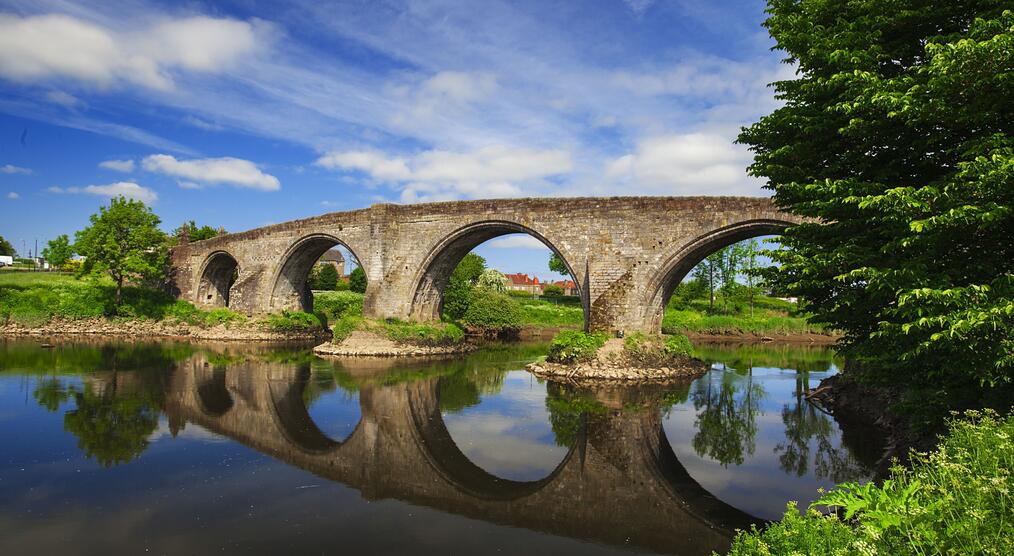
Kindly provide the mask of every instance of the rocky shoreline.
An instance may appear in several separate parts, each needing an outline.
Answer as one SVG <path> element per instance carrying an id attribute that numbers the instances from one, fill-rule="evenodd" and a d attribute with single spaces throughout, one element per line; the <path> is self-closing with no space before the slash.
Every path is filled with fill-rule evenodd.
<path id="1" fill-rule="evenodd" d="M 324 329 L 283 331 L 269 330 L 252 325 L 242 325 L 203 327 L 174 322 L 138 320 L 77 319 L 71 320 L 55 318 L 44 324 L 30 327 L 11 323 L 0 325 L 0 337 L 88 336 L 124 337 L 181 338 L 227 342 L 240 342 L 259 341 L 274 342 L 317 341 L 331 337 L 330 332 Z"/>
<path id="2" fill-rule="evenodd" d="M 702 375 L 709 367 L 702 361 L 691 359 L 683 366 L 675 366 L 652 368 L 643 368 L 621 365 L 610 365 L 595 361 L 570 365 L 542 362 L 537 362 L 526 365 L 526 369 L 539 378 L 577 385 L 592 384 L 598 385 L 619 384 L 654 383 L 658 384 L 684 382 Z"/>
<path id="3" fill-rule="evenodd" d="M 335 357 L 403 357 L 434 356 L 452 355 L 470 352 L 478 348 L 476 344 L 469 342 L 438 346 L 427 346 L 399 343 L 393 341 L 388 338 L 376 333 L 364 330 L 356 330 L 341 342 L 337 344 L 329 342 L 313 347 L 313 353 L 318 356 Z"/>

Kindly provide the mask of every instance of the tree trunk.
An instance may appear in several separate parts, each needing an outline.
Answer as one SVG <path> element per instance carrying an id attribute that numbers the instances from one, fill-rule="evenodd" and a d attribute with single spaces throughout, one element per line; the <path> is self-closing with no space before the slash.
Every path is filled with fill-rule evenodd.
<path id="1" fill-rule="evenodd" d="M 118 311 L 119 307 L 121 303 L 123 279 L 122 275 L 116 278 L 116 287 L 114 303 L 114 308 Z"/>

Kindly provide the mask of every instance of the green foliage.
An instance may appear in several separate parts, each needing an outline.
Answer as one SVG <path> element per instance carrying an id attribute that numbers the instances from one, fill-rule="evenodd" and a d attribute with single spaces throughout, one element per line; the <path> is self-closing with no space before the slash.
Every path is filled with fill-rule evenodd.
<path id="1" fill-rule="evenodd" d="M 582 327 L 584 320 L 584 312 L 582 306 L 559 303 L 555 303 L 540 299 L 525 298 L 519 300 L 522 314 L 522 324 L 549 327 Z"/>
<path id="2" fill-rule="evenodd" d="M 425 324 L 405 322 L 393 319 L 389 319 L 383 323 L 382 327 L 388 338 L 396 342 L 427 346 L 439 346 L 452 345 L 464 341 L 465 337 L 464 333 L 459 327 L 452 323 L 445 323 Z"/>
<path id="3" fill-rule="evenodd" d="M 630 360 L 644 366 L 666 366 L 686 361 L 692 355 L 693 349 L 688 338 L 684 335 L 660 336 L 650 336 L 640 332 L 636 332 L 625 336 L 624 341 L 624 355 Z"/>
<path id="4" fill-rule="evenodd" d="M 116 284 L 113 308 L 119 308 L 122 290 L 125 280 L 157 281 L 165 275 L 167 258 L 167 237 L 158 227 L 160 220 L 144 203 L 120 196 L 112 199 L 109 206 L 100 208 L 100 212 L 90 217 L 91 225 L 77 233 L 74 250 L 86 258 L 82 270 L 83 274 L 98 271 L 107 273 Z"/>
<path id="5" fill-rule="evenodd" d="M 577 330 L 566 330 L 558 333 L 554 338 L 549 348 L 549 352 L 547 356 L 547 361 L 566 364 L 590 360 L 596 356 L 597 350 L 605 344 L 606 336 L 600 333 L 588 333 Z"/>
<path id="6" fill-rule="evenodd" d="M 563 287 L 556 284 L 550 284 L 545 286 L 543 290 L 543 295 L 550 298 L 557 297 L 561 297 L 564 295 L 564 291 Z"/>
<path id="7" fill-rule="evenodd" d="M 7 240 L 2 236 L 0 236 L 0 255 L 7 256 L 11 256 L 15 255 L 16 251 L 13 245 Z"/>
<path id="8" fill-rule="evenodd" d="M 185 232 L 190 242 L 200 241 L 210 239 L 226 232 L 224 228 L 215 229 L 210 226 L 206 225 L 198 227 L 194 220 L 190 220 L 181 226 L 176 235 L 184 234 Z"/>
<path id="9" fill-rule="evenodd" d="M 501 293 L 497 293 L 483 288 L 477 288 L 471 295 L 468 308 L 460 320 L 469 327 L 481 330 L 485 332 L 508 333 L 517 332 L 523 324 L 523 315 L 520 304 L 514 299 Z"/>
<path id="10" fill-rule="evenodd" d="M 466 282 L 471 285 L 475 285 L 481 275 L 486 269 L 486 262 L 484 258 L 474 253 L 468 253 L 462 259 L 455 268 L 452 274 L 452 278 L 457 278 Z"/>
<path id="11" fill-rule="evenodd" d="M 603 415 L 609 412 L 608 408 L 592 396 L 582 394 L 559 388 L 547 388 L 547 395 L 545 399 L 545 404 L 556 444 L 568 448 L 575 445 L 584 426 L 586 415 Z"/>
<path id="12" fill-rule="evenodd" d="M 325 316 L 329 322 L 333 322 L 347 316 L 362 316 L 363 304 L 363 295 L 359 293 L 348 291 L 337 291 L 335 292 L 318 292 L 314 294 L 313 303 L 313 309 L 315 313 Z"/>
<path id="13" fill-rule="evenodd" d="M 349 290 L 358 293 L 365 293 L 367 286 L 367 278 L 365 272 L 361 266 L 357 266 L 349 275 Z"/>
<path id="14" fill-rule="evenodd" d="M 840 485 L 815 502 L 802 517 L 791 503 L 782 520 L 762 530 L 756 529 L 738 534 L 730 553 L 735 556 L 754 554 L 843 554 L 866 553 L 889 554 L 988 554 L 1001 555 L 1014 553 L 1014 501 L 1011 496 L 1014 479 L 1014 415 L 1003 418 L 991 411 L 965 413 L 965 419 L 952 422 L 950 431 L 932 453 L 913 455 L 911 468 L 894 467 L 893 476 L 881 485 L 848 483 Z M 816 510 L 819 505 L 844 512 L 844 523 L 834 514 L 826 516 Z"/>
<path id="15" fill-rule="evenodd" d="M 476 281 L 476 286 L 497 293 L 506 293 L 508 280 L 503 273 L 495 269 L 485 269 Z"/>
<path id="16" fill-rule="evenodd" d="M 139 456 L 148 446 L 148 437 L 158 428 L 159 406 L 141 397 L 133 396 L 103 396 L 93 393 L 90 387 L 83 391 L 73 393 L 76 408 L 64 414 L 64 429 L 78 437 L 78 446 L 87 457 L 94 458 L 103 468 L 128 462 Z"/>
<path id="17" fill-rule="evenodd" d="M 551 256 L 548 262 L 548 268 L 552 271 L 564 275 L 570 275 L 570 272 L 563 260 L 559 255 L 554 252 Z"/>
<path id="18" fill-rule="evenodd" d="M 316 264 L 312 270 L 308 281 L 311 289 L 321 291 L 335 291 L 339 278 L 337 270 L 332 264 Z"/>
<path id="19" fill-rule="evenodd" d="M 463 317 L 465 313 L 468 309 L 473 291 L 473 286 L 467 281 L 453 274 L 444 290 L 443 297 L 443 304 L 442 309 L 447 318 L 454 320 L 458 320 Z"/>
<path id="20" fill-rule="evenodd" d="M 49 241 L 47 245 L 42 251 L 42 257 L 48 261 L 52 267 L 56 268 L 64 266 L 71 258 L 74 254 L 74 250 L 67 235 L 63 234 Z"/>
<path id="21" fill-rule="evenodd" d="M 811 323 L 805 318 L 784 316 L 770 316 L 759 313 L 754 317 L 735 315 L 709 315 L 693 310 L 666 310 L 661 327 L 664 334 L 674 334 L 692 332 L 714 334 L 734 334 L 741 333 L 764 334 L 783 334 L 802 333 L 825 334 L 826 332 L 822 327 Z"/>
<path id="22" fill-rule="evenodd" d="M 340 317 L 336 320 L 331 321 L 332 339 L 332 343 L 339 344 L 347 338 L 356 330 L 361 328 L 363 324 L 363 317 L 352 314 L 347 314 Z"/>
<path id="23" fill-rule="evenodd" d="M 320 317 L 314 314 L 300 311 L 283 311 L 281 314 L 269 315 L 264 321 L 265 326 L 270 330 L 283 332 L 294 331 L 305 331 L 322 328 L 324 325 Z"/>
<path id="24" fill-rule="evenodd" d="M 743 132 L 739 138 L 757 154 L 750 173 L 766 179 L 780 208 L 816 220 L 790 228 L 781 240 L 789 249 L 770 253 L 782 268 L 765 276 L 778 290 L 807 299 L 815 320 L 844 332 L 843 353 L 886 380 L 937 384 L 957 380 L 995 384 L 1010 381 L 1014 362 L 1014 187 L 1014 82 L 1009 77 L 1014 61 L 1014 16 L 1009 3 L 986 0 L 922 3 L 881 0 L 851 3 L 771 1 L 765 25 L 797 70 L 797 78 L 774 84 L 784 105 Z"/>
<path id="25" fill-rule="evenodd" d="M 533 292 L 522 290 L 515 290 L 511 289 L 504 292 L 511 297 L 520 298 L 533 298 L 534 296 Z"/>

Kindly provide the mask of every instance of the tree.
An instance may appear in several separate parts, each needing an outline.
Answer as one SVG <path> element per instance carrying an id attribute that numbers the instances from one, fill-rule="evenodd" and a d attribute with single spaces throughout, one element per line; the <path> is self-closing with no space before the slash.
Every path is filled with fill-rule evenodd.
<path id="1" fill-rule="evenodd" d="M 452 277 L 456 277 L 465 281 L 472 285 L 476 283 L 480 276 L 486 269 L 486 262 L 484 258 L 474 253 L 468 253 L 462 259 L 455 268 L 452 273 Z"/>
<path id="2" fill-rule="evenodd" d="M 476 281 L 476 286 L 485 289 L 499 293 L 506 293 L 508 280 L 506 276 L 501 272 L 495 269 L 485 269 Z"/>
<path id="3" fill-rule="evenodd" d="M 354 292 L 361 293 L 365 293 L 367 286 L 367 276 L 361 266 L 357 266 L 349 275 L 349 289 Z"/>
<path id="4" fill-rule="evenodd" d="M 0 255 L 5 256 L 12 256 L 16 254 L 16 251 L 14 247 L 11 243 L 1 236 L 0 237 Z"/>
<path id="5" fill-rule="evenodd" d="M 310 285 L 311 289 L 317 290 L 332 291 L 336 289 L 339 278 L 336 268 L 331 264 L 319 264 L 314 267 L 311 276 Z"/>
<path id="6" fill-rule="evenodd" d="M 550 284 L 545 286 L 543 290 L 543 295 L 546 297 L 551 297 L 556 298 L 564 296 L 564 290 L 562 286 L 555 284 Z"/>
<path id="7" fill-rule="evenodd" d="M 200 241 L 212 238 L 226 233 L 224 228 L 215 229 L 210 226 L 206 225 L 198 227 L 193 219 L 182 225 L 177 233 L 184 236 L 184 233 L 190 242 Z"/>
<path id="8" fill-rule="evenodd" d="M 994 384 L 1010 381 L 1014 362 L 1014 186 L 1014 84 L 1009 75 L 1014 63 L 1014 16 L 1009 3 L 994 0 L 823 2 L 771 0 L 765 24 L 790 63 L 796 64 L 797 78 L 773 84 L 784 105 L 745 130 L 738 138 L 756 153 L 749 173 L 766 179 L 779 208 L 815 220 L 788 228 L 781 240 L 788 249 L 770 253 L 782 268 L 765 276 L 778 291 L 807 300 L 812 319 L 844 332 L 842 351 L 873 375 L 919 382 L 981 381 Z"/>
<path id="9" fill-rule="evenodd" d="M 114 307 L 118 308 L 122 298 L 122 288 L 126 279 L 154 280 L 164 274 L 167 249 L 166 236 L 158 227 L 160 220 L 144 203 L 120 196 L 112 199 L 109 206 L 100 208 L 100 212 L 90 217 L 91 226 L 77 232 L 74 249 L 85 258 L 81 273 L 96 271 L 106 272 L 116 283 Z"/>
<path id="10" fill-rule="evenodd" d="M 47 245 L 42 251 L 42 256 L 54 267 L 62 267 L 70 260 L 74 252 L 73 248 L 67 235 L 63 234 L 49 241 Z"/>
<path id="11" fill-rule="evenodd" d="M 695 268 L 695 275 L 699 276 L 707 285 L 709 294 L 709 310 L 714 312 L 714 307 L 716 286 L 719 286 L 726 263 L 726 252 L 728 248 L 723 248 L 714 252 L 699 263 Z"/>
<path id="12" fill-rule="evenodd" d="M 551 256 L 548 262 L 548 266 L 551 271 L 556 272 L 563 275 L 570 275 L 570 272 L 562 258 L 558 254 L 554 252 Z"/>
<path id="13" fill-rule="evenodd" d="M 443 311 L 449 318 L 457 320 L 463 317 L 469 306 L 474 285 L 485 270 L 486 262 L 484 258 L 474 253 L 467 253 L 452 272 L 447 285 L 444 289 L 443 298 Z"/>

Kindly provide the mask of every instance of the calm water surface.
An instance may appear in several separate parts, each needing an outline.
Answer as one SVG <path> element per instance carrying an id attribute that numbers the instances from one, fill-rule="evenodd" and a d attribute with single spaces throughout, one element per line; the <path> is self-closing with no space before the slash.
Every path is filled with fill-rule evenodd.
<path id="1" fill-rule="evenodd" d="M 62 342 L 47 350 L 34 341 L 0 342 L 0 554 L 215 553 L 441 553 L 596 554 L 642 552 L 701 554 L 726 549 L 734 529 L 780 516 L 788 500 L 811 501 L 817 490 L 843 480 L 866 480 L 871 470 L 861 457 L 872 440 L 840 426 L 801 395 L 838 369 L 830 351 L 806 346 L 699 347 L 699 356 L 713 363 L 711 372 L 696 380 L 665 387 L 588 388 L 540 381 L 521 369 L 546 346 L 491 347 L 467 357 L 441 362 L 332 362 L 313 357 L 306 348 L 246 348 L 191 344 Z"/>

